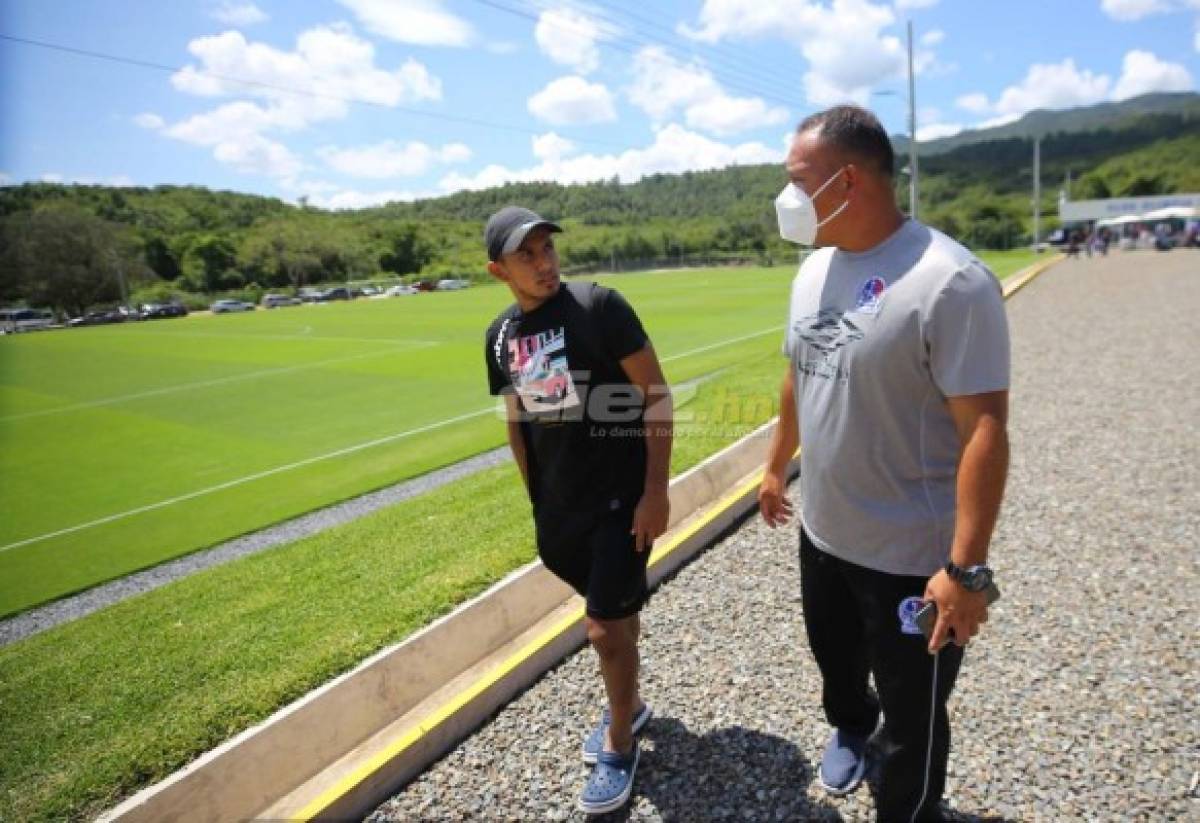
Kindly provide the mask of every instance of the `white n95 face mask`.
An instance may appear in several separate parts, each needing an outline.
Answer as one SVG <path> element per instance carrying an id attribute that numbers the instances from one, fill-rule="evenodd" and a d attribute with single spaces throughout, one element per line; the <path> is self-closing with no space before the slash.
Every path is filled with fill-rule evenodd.
<path id="1" fill-rule="evenodd" d="M 842 167 L 827 180 L 810 196 L 794 183 L 789 182 L 777 197 L 775 203 L 780 234 L 782 238 L 791 242 L 808 246 L 813 244 L 819 228 L 838 216 L 848 206 L 848 200 L 822 220 L 818 221 L 813 201 L 846 167 Z"/>

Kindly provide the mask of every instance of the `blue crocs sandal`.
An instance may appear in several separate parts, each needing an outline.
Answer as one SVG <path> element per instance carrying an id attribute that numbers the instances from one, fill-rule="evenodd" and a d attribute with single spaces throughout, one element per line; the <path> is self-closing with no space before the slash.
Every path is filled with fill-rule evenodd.
<path id="1" fill-rule="evenodd" d="M 578 801 L 579 810 L 589 814 L 600 814 L 613 811 L 621 807 L 629 800 L 640 755 L 640 748 L 635 740 L 631 753 L 627 755 L 606 751 L 600 752 L 592 773 Z"/>
<path id="2" fill-rule="evenodd" d="M 603 747 L 605 735 L 611 718 L 609 709 L 605 708 L 600 721 L 590 734 L 583 744 L 583 762 L 590 765 L 596 763 L 598 755 Z M 652 711 L 648 703 L 644 703 L 642 709 L 632 718 L 632 732 L 635 736 L 643 729 L 652 716 Z"/>
<path id="3" fill-rule="evenodd" d="M 824 752 L 818 772 L 818 782 L 827 793 L 837 796 L 845 795 L 855 790 L 861 782 L 867 769 L 868 754 L 867 750 L 868 736 L 859 736 L 835 728 Z"/>

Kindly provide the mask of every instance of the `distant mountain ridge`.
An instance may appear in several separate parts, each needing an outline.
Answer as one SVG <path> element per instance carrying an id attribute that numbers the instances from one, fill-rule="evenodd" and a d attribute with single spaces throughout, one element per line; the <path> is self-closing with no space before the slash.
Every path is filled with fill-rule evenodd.
<path id="1" fill-rule="evenodd" d="M 1147 115 L 1180 115 L 1186 120 L 1194 120 L 1200 130 L 1200 94 L 1194 92 L 1150 93 L 1118 102 L 1110 102 L 1061 110 L 1035 109 L 1010 123 L 985 129 L 968 129 L 952 136 L 918 143 L 919 156 L 943 154 L 963 146 L 1012 138 L 1029 139 L 1059 133 L 1077 133 L 1104 129 L 1117 130 Z M 899 154 L 908 152 L 909 140 L 907 135 L 892 135 L 894 149 Z"/>

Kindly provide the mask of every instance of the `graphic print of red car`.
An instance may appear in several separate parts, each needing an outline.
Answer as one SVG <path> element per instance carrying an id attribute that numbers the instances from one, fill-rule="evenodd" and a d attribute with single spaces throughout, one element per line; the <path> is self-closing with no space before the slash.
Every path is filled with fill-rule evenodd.
<path id="1" fill-rule="evenodd" d="M 543 398 L 560 400 L 566 396 L 569 386 L 568 374 L 564 371 L 556 371 L 542 381 L 542 392 Z"/>

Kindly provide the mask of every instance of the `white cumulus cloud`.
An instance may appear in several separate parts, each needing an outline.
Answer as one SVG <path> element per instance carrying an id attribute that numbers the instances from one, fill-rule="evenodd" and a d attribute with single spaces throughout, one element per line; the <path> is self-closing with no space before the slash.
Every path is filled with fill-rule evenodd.
<path id="1" fill-rule="evenodd" d="M 388 71 L 374 66 L 374 47 L 344 25 L 315 27 L 299 34 L 295 51 L 285 52 L 264 43 L 249 42 L 241 32 L 232 31 L 193 39 L 187 49 L 200 60 L 200 65 L 188 65 L 172 76 L 171 82 L 178 90 L 202 96 L 248 95 L 278 100 L 295 98 L 297 90 L 311 92 L 314 108 L 324 105 L 318 98 L 347 97 L 390 107 L 405 102 L 441 99 L 441 83 L 419 62 L 410 58 L 400 68 Z M 237 83 L 222 78 L 236 78 L 250 83 Z"/>
<path id="2" fill-rule="evenodd" d="M 932 47 L 937 45 L 944 41 L 945 37 L 945 32 L 939 29 L 935 29 L 924 33 L 919 39 L 921 45 Z"/>
<path id="3" fill-rule="evenodd" d="M 417 45 L 462 47 L 470 45 L 476 40 L 475 32 L 469 22 L 445 10 L 442 0 L 337 0 L 341 4 L 354 12 L 359 21 L 368 31 L 397 42 Z"/>
<path id="4" fill-rule="evenodd" d="M 1101 0 L 1101 7 L 1106 14 L 1114 19 L 1121 21 L 1134 21 L 1153 14 L 1163 13 L 1171 11 L 1173 5 L 1166 0 Z"/>
<path id="5" fill-rule="evenodd" d="M 441 82 L 422 64 L 411 58 L 398 68 L 389 70 L 376 67 L 374 47 L 342 25 L 316 27 L 300 33 L 294 51 L 283 51 L 263 43 L 249 41 L 238 31 L 194 39 L 187 48 L 199 61 L 173 74 L 170 81 L 179 91 L 205 97 L 233 96 L 258 98 L 262 103 L 238 99 L 180 121 L 162 129 L 167 136 L 213 149 L 215 158 L 243 172 L 285 178 L 296 174 L 304 167 L 300 158 L 276 140 L 264 136 L 268 132 L 299 132 L 318 122 L 345 119 L 352 100 L 388 106 L 441 98 Z M 235 77 L 251 84 L 232 82 Z M 312 94 L 296 94 L 299 89 Z"/>
<path id="6" fill-rule="evenodd" d="M 897 21 L 892 7 L 863 0 L 834 0 L 828 5 L 812 0 L 706 0 L 700 11 L 698 27 L 680 26 L 681 34 L 713 44 L 725 40 L 751 40 L 757 38 L 780 38 L 797 48 L 810 66 L 802 81 L 809 103 L 820 106 L 852 101 L 866 103 L 873 88 L 884 82 L 903 76 L 906 64 L 906 51 L 898 37 L 882 33 Z"/>
<path id="7" fill-rule="evenodd" d="M 628 91 L 629 99 L 657 123 L 661 123 L 682 112 L 688 126 L 721 136 L 786 122 L 789 114 L 785 108 L 769 106 L 759 97 L 735 97 L 728 94 L 708 69 L 696 62 L 683 64 L 658 47 L 643 48 L 636 56 L 631 70 L 635 79 Z"/>
<path id="8" fill-rule="evenodd" d="M 584 125 L 611 122 L 617 118 L 613 98 L 607 87 L 599 83 L 591 83 L 578 76 L 565 76 L 552 81 L 544 88 L 529 98 L 527 105 L 530 113 L 541 120 L 556 125 Z"/>
<path id="9" fill-rule="evenodd" d="M 359 178 L 378 179 L 422 175 L 438 164 L 449 164 L 465 162 L 471 158 L 471 150 L 462 143 L 452 143 L 438 149 L 419 141 L 413 141 L 403 144 L 389 139 L 377 144 L 353 148 L 323 147 L 317 150 L 317 154 L 333 169 L 347 175 Z"/>
<path id="10" fill-rule="evenodd" d="M 937 4 L 940 0 L 895 0 L 895 5 L 898 10 L 903 10 L 927 8 L 931 7 Z"/>
<path id="11" fill-rule="evenodd" d="M 979 114 L 991 112 L 999 117 L 988 122 L 995 123 L 1004 118 L 1003 122 L 1009 122 L 1034 109 L 1060 109 L 1094 104 L 1105 99 L 1111 86 L 1111 77 L 1076 67 L 1073 59 L 1068 58 L 1057 64 L 1033 64 L 1020 83 L 1005 88 L 993 104 L 981 92 L 960 96 L 955 103 L 962 108 Z"/>
<path id="12" fill-rule="evenodd" d="M 142 128 L 153 130 L 161 129 L 165 124 L 164 118 L 156 114 L 147 112 L 136 115 L 133 119 L 135 124 Z"/>
<path id="13" fill-rule="evenodd" d="M 930 123 L 932 124 L 918 127 L 917 132 L 917 138 L 918 142 L 924 142 L 954 136 L 963 130 L 964 126 L 960 124 L 942 123 Z"/>
<path id="14" fill-rule="evenodd" d="M 219 21 L 228 25 L 239 26 L 248 26 L 264 22 L 269 19 L 268 15 L 253 3 L 237 3 L 226 0 L 212 12 L 212 16 Z"/>
<path id="15" fill-rule="evenodd" d="M 241 172 L 251 174 L 259 174 L 280 178 L 294 177 L 303 169 L 304 165 L 301 159 L 284 145 L 258 134 L 253 134 L 236 141 L 223 141 L 216 144 L 213 151 L 215 159 Z"/>
<path id="16" fill-rule="evenodd" d="M 983 114 L 990 111 L 990 104 L 986 95 L 980 92 L 974 92 L 960 96 L 956 100 L 956 105 L 965 110 L 977 114 Z"/>
<path id="17" fill-rule="evenodd" d="M 532 152 L 539 160 L 548 161 L 554 161 L 562 158 L 574 152 L 577 148 L 574 142 L 561 136 L 554 132 L 548 133 L 536 136 L 532 139 Z"/>
<path id="18" fill-rule="evenodd" d="M 539 16 L 534 32 L 536 41 L 541 51 L 554 62 L 571 68 L 582 75 L 592 72 L 599 66 L 600 58 L 598 43 L 605 30 L 600 22 L 577 10 L 569 7 L 544 10 Z"/>
<path id="19" fill-rule="evenodd" d="M 647 175 L 658 173 L 680 173 L 691 170 L 715 169 L 738 165 L 782 162 L 786 152 L 783 146 L 772 149 L 759 142 L 753 142 L 731 145 L 716 141 L 676 124 L 672 124 L 658 130 L 653 144 L 644 148 L 627 150 L 618 154 L 543 157 L 536 166 L 515 169 L 491 164 L 473 175 L 451 173 L 442 178 L 438 186 L 445 192 L 467 189 L 476 190 L 519 181 L 555 181 L 566 184 L 587 182 L 617 177 L 623 182 L 633 182 Z"/>
<path id="20" fill-rule="evenodd" d="M 1005 88 L 994 102 L 979 92 L 962 95 L 955 101 L 958 107 L 979 115 L 994 115 L 975 126 L 979 129 L 1011 123 L 1033 109 L 1061 109 L 1095 104 L 1107 100 L 1121 100 L 1151 92 L 1189 91 L 1193 88 L 1193 78 L 1185 66 L 1161 60 L 1149 51 L 1133 50 L 1125 53 L 1121 74 L 1115 84 L 1110 76 L 1077 67 L 1071 58 L 1056 64 L 1033 64 L 1020 83 Z"/>
<path id="21" fill-rule="evenodd" d="M 1152 92 L 1167 92 L 1190 91 L 1193 87 L 1193 79 L 1187 69 L 1181 64 L 1170 63 L 1160 60 L 1152 53 L 1139 50 L 1132 50 L 1124 55 L 1122 74 L 1112 92 L 1113 100 L 1121 100 Z"/>

